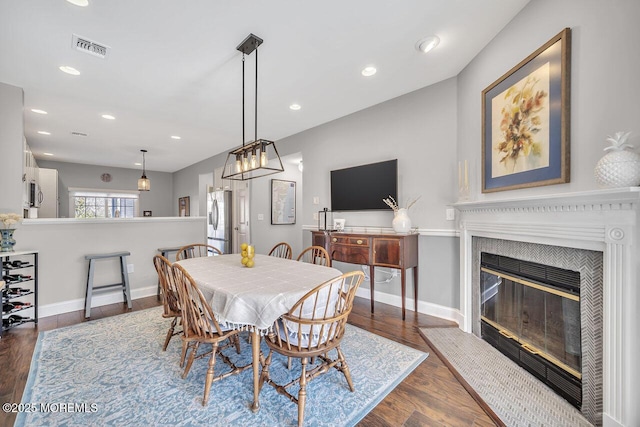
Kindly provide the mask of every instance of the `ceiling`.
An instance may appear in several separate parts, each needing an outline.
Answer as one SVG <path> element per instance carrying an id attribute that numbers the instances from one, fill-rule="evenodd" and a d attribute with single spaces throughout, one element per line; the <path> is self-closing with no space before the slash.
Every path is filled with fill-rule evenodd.
<path id="1" fill-rule="evenodd" d="M 328 0 L 315 2 L 295 0 L 178 1 L 172 0 L 89 0 L 88 7 L 80 7 L 63 0 L 0 0 L 0 82 L 24 88 L 25 136 L 37 159 L 130 168 L 141 159 L 140 149 L 147 149 L 147 170 L 173 172 L 242 144 L 242 55 L 236 48 L 250 32 L 265 40 L 259 50 L 258 115 L 258 137 L 275 141 L 456 75 L 526 4 L 529 0 Z M 246 57 L 246 141 L 254 139 L 254 103 L 255 53 Z M 77 50 L 72 43 L 73 34 L 110 47 L 106 60 Z M 417 40 L 433 34 L 442 39 L 438 47 L 426 55 L 415 48 Z M 363 77 L 360 70 L 371 64 L 379 70 L 373 77 Z M 77 77 L 61 72 L 58 68 L 65 64 L 82 72 Z M 303 108 L 295 112 L 288 107 L 295 102 Z M 32 113 L 33 108 L 48 111 L 46 115 Z M 102 114 L 112 114 L 116 120 L 103 120 Z"/>

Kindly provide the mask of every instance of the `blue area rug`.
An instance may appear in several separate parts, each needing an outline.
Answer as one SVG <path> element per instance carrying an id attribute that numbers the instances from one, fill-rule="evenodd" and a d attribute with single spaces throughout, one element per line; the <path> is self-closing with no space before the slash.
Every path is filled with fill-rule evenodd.
<path id="1" fill-rule="evenodd" d="M 22 402 L 39 411 L 18 413 L 16 426 L 199 426 L 280 426 L 297 425 L 297 406 L 268 385 L 264 386 L 260 396 L 261 409 L 256 414 L 250 410 L 253 394 L 252 369 L 213 383 L 208 407 L 201 406 L 207 359 L 196 360 L 187 378 L 183 381 L 179 364 L 181 339 L 174 336 L 166 352 L 160 350 L 170 321 L 162 318 L 160 307 L 89 322 L 65 328 L 40 333 L 36 346 Z M 334 369 L 309 383 L 305 417 L 305 426 L 350 426 L 356 424 L 417 366 L 426 358 L 427 354 L 349 325 L 342 346 L 350 368 L 356 391 L 350 393 L 344 376 Z M 290 371 L 286 369 L 286 358 L 274 356 L 271 373 L 276 380 L 299 375 L 299 361 Z M 251 360 L 251 347 L 247 341 L 248 333 L 242 333 L 242 352 L 239 356 L 232 348 L 224 351 L 238 364 L 248 364 Z M 218 359 L 215 368 L 226 369 L 227 365 Z"/>

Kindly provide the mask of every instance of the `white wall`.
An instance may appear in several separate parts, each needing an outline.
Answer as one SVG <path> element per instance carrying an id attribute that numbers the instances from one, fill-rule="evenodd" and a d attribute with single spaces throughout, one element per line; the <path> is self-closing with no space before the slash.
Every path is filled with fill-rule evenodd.
<path id="1" fill-rule="evenodd" d="M 633 131 L 631 142 L 640 147 L 640 113 L 638 73 L 640 69 L 640 57 L 638 53 L 640 2 L 635 0 L 537 0 L 529 3 L 458 76 L 458 140 L 458 158 L 469 159 L 472 165 L 471 186 L 472 199 L 494 199 L 597 189 L 593 174 L 594 166 L 602 156 L 606 137 L 620 130 Z M 571 97 L 571 183 L 494 193 L 484 195 L 480 193 L 481 181 L 481 91 L 566 27 L 572 28 Z"/>
<path id="2" fill-rule="evenodd" d="M 191 243 L 205 243 L 204 218 L 122 218 L 97 220 L 53 219 L 25 219 L 13 235 L 16 241 L 15 251 L 39 250 L 39 293 L 38 297 L 40 317 L 82 309 L 86 286 L 88 263 L 83 257 L 89 254 L 131 251 L 126 263 L 134 265 L 134 271 L 129 276 L 133 299 L 156 294 L 157 286 L 157 276 L 152 260 L 159 247 L 181 246 Z M 117 258 L 97 262 L 94 282 L 96 286 L 119 282 L 119 263 Z M 96 306 L 123 300 L 120 291 L 103 291 L 111 294 L 109 298 L 100 297 L 103 293 L 97 294 L 93 301 Z"/>
<path id="3" fill-rule="evenodd" d="M 0 82 L 0 184 L 0 212 L 12 212 L 22 215 L 23 209 L 23 184 L 22 179 L 24 158 L 23 147 L 24 126 L 23 117 L 23 89 Z"/>
<path id="4" fill-rule="evenodd" d="M 88 188 L 106 190 L 137 190 L 137 181 L 142 173 L 141 169 L 130 169 L 41 160 L 37 160 L 40 167 L 58 170 L 58 191 L 60 202 L 59 217 L 65 217 L 69 215 L 68 187 Z M 151 182 L 151 190 L 147 192 L 140 192 L 139 204 L 140 216 L 146 210 L 151 210 L 153 216 L 158 217 L 174 216 L 174 204 L 177 210 L 177 199 L 173 200 L 173 174 L 164 172 L 156 172 L 147 170 L 146 174 Z M 108 183 L 101 181 L 100 177 L 104 173 L 110 173 L 113 179 Z"/>

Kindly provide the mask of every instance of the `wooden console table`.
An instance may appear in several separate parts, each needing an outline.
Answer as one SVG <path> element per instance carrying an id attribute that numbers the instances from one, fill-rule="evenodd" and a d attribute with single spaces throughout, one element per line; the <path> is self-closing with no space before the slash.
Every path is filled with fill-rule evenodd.
<path id="1" fill-rule="evenodd" d="M 402 320 L 405 320 L 406 273 L 406 269 L 413 268 L 414 290 L 414 308 L 417 313 L 418 291 L 418 234 L 410 234 L 406 235 L 392 234 L 353 233 L 337 232 L 312 231 L 312 244 L 326 249 L 332 260 L 342 262 L 369 266 L 371 301 L 371 312 L 374 313 L 374 287 L 375 283 L 374 272 L 375 267 L 388 267 L 402 270 L 401 271 Z"/>

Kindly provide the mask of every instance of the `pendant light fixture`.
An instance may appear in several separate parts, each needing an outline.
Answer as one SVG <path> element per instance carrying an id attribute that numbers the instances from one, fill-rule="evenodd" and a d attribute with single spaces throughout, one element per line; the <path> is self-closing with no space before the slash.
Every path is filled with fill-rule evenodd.
<path id="1" fill-rule="evenodd" d="M 242 146 L 229 152 L 223 172 L 222 179 L 241 180 L 247 180 L 285 171 L 274 142 L 257 138 L 257 105 L 258 83 L 258 47 L 262 44 L 263 40 L 253 34 L 249 34 L 236 49 L 242 53 Z M 255 50 L 255 73 L 254 138 L 253 142 L 245 143 L 245 56 L 250 54 Z"/>
<path id="2" fill-rule="evenodd" d="M 150 189 L 150 180 L 146 177 L 145 153 L 148 151 L 144 149 L 141 150 L 143 157 L 143 171 L 142 175 L 140 179 L 138 179 L 138 190 L 141 191 L 149 191 Z"/>

